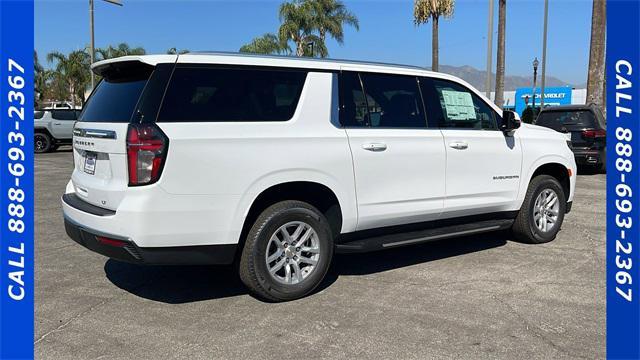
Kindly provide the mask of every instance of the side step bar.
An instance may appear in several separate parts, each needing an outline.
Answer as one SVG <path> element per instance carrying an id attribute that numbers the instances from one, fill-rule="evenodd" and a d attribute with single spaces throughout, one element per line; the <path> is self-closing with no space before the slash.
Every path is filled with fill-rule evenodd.
<path id="1" fill-rule="evenodd" d="M 464 224 L 445 226 L 401 233 L 390 234 L 371 237 L 349 241 L 344 243 L 336 244 L 335 247 L 337 253 L 347 253 L 368 252 L 421 243 L 449 238 L 507 229 L 511 227 L 514 221 L 513 219 L 500 219 L 496 220 L 487 220 Z"/>

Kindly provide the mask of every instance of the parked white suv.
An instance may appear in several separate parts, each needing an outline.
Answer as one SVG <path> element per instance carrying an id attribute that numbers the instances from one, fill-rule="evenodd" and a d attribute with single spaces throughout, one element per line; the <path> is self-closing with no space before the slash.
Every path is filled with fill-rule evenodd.
<path id="1" fill-rule="evenodd" d="M 539 244 L 553 240 L 571 206 L 577 173 L 573 155 L 563 134 L 541 127 L 519 123 L 513 113 L 500 110 L 467 83 L 451 76 L 406 66 L 218 53 L 122 57 L 96 63 L 92 70 L 103 78 L 89 99 L 74 130 L 73 144 L 75 167 L 62 201 L 67 233 L 75 241 L 92 250 L 118 260 L 147 264 L 238 264 L 241 279 L 255 295 L 273 301 L 292 300 L 310 293 L 324 278 L 334 253 L 378 250 L 439 239 L 511 228 L 516 239 Z"/>

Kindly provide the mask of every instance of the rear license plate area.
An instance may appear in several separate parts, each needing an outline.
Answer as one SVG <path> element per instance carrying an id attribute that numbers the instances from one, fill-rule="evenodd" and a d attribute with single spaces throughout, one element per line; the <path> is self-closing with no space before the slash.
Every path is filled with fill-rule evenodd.
<path id="1" fill-rule="evenodd" d="M 85 152 L 84 165 L 84 172 L 88 174 L 93 175 L 95 174 L 95 171 L 97 159 L 97 153 L 88 151 Z"/>

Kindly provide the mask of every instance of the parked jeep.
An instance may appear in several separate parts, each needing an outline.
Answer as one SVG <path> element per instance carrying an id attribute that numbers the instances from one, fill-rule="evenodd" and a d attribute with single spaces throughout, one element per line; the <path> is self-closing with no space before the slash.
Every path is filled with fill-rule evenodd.
<path id="1" fill-rule="evenodd" d="M 34 147 L 35 153 L 44 153 L 56 150 L 60 145 L 71 144 L 73 133 L 73 127 L 79 116 L 81 110 L 73 109 L 48 109 L 44 110 L 36 110 L 34 113 Z"/>

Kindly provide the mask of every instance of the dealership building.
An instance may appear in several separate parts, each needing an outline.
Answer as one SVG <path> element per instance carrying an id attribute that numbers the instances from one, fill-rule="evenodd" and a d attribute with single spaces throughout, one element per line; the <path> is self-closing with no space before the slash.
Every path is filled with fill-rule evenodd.
<path id="1" fill-rule="evenodd" d="M 585 104 L 586 100 L 586 89 L 574 89 L 570 87 L 546 87 L 544 95 L 544 106 L 552 106 L 578 104 Z M 531 96 L 532 88 L 528 87 L 518 88 L 514 91 L 504 91 L 504 109 L 512 110 L 521 115 L 527 106 L 531 106 L 532 101 Z M 538 108 L 540 106 L 541 98 L 540 88 L 535 88 L 535 103 Z M 495 93 L 491 92 L 491 99 L 493 102 Z"/>

